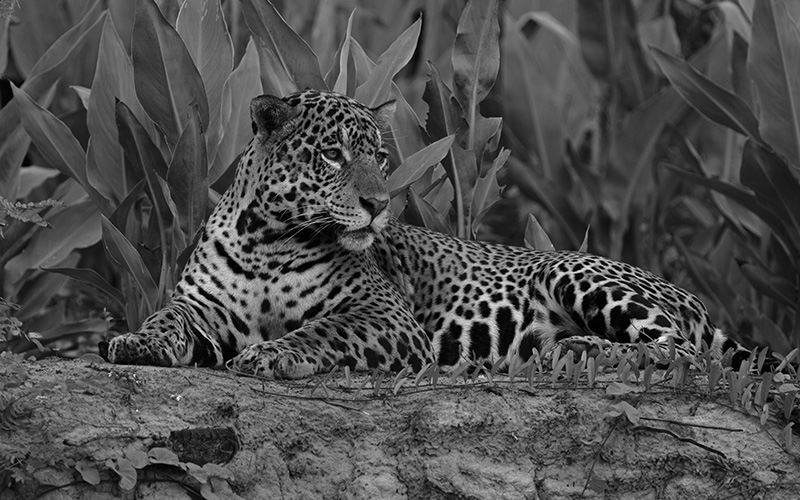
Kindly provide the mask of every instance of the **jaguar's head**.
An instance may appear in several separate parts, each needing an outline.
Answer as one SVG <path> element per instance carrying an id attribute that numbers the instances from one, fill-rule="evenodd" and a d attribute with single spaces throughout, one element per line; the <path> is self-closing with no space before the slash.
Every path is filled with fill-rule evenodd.
<path id="1" fill-rule="evenodd" d="M 372 110 L 350 98 L 336 93 L 306 90 L 281 98 L 265 95 L 254 98 L 251 103 L 251 116 L 255 135 L 250 156 L 244 156 L 242 161 L 253 161 L 257 167 L 249 172 L 257 172 L 255 199 L 263 201 L 262 212 L 272 222 L 280 224 L 285 231 L 295 231 L 334 237 L 345 248 L 358 251 L 370 247 L 377 233 L 384 229 L 389 220 L 389 195 L 386 184 L 388 154 L 381 132 L 388 128 L 395 110 L 395 101 L 390 101 Z"/>

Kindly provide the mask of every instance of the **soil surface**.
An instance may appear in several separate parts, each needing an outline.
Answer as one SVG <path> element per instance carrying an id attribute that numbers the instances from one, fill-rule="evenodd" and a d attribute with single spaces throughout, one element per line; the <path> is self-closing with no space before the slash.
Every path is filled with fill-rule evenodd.
<path id="1" fill-rule="evenodd" d="M 0 356 L 0 499 L 200 498 L 293 499 L 558 499 L 588 498 L 629 499 L 800 499 L 800 447 L 781 449 L 781 427 L 728 406 L 723 394 L 708 398 L 699 388 L 674 391 L 663 384 L 644 393 L 621 386 L 610 373 L 597 381 L 594 388 L 558 383 L 477 379 L 455 384 L 446 375 L 439 378 L 437 386 L 408 379 L 394 395 L 394 380 L 387 376 L 375 390 L 369 376 L 337 374 L 298 382 L 264 382 L 219 370 L 116 366 L 89 355 L 80 360 L 23 361 L 17 357 Z"/>

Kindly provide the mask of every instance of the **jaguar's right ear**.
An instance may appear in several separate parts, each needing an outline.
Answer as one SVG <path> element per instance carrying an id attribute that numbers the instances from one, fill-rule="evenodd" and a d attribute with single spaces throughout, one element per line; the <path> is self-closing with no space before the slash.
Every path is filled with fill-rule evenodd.
<path id="1" fill-rule="evenodd" d="M 250 107 L 252 128 L 255 135 L 261 135 L 265 138 L 269 137 L 272 133 L 283 126 L 290 120 L 296 116 L 296 112 L 294 108 L 278 97 L 270 95 L 262 95 L 252 99 Z"/>

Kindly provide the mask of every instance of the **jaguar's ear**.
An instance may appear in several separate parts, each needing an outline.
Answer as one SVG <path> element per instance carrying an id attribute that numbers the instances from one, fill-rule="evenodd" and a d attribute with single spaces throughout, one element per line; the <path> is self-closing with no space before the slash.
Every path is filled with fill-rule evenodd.
<path id="1" fill-rule="evenodd" d="M 391 100 L 371 110 L 381 130 L 389 130 L 396 110 L 396 100 Z"/>
<path id="2" fill-rule="evenodd" d="M 268 137 L 287 122 L 296 116 L 295 109 L 278 97 L 270 95 L 262 95 L 252 99 L 250 107 L 252 128 L 255 135 L 261 135 Z"/>

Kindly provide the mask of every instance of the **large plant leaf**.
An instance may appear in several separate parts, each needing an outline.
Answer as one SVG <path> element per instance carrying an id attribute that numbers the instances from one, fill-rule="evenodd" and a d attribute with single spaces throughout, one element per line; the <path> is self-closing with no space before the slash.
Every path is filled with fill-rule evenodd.
<path id="1" fill-rule="evenodd" d="M 137 98 L 133 77 L 133 66 L 117 33 L 113 21 L 108 16 L 104 23 L 94 80 L 92 86 L 87 114 L 87 126 L 91 139 L 91 144 L 87 151 L 86 175 L 89 183 L 115 206 L 127 194 L 128 188 L 122 149 L 118 141 L 115 118 L 115 108 L 117 99 L 127 103 L 139 119 L 144 120 L 146 116 Z"/>
<path id="2" fill-rule="evenodd" d="M 777 301 L 786 307 L 793 309 L 797 307 L 798 301 L 798 292 L 796 284 L 782 276 L 779 276 L 774 274 L 760 265 L 745 261 L 737 260 L 739 268 L 743 275 L 757 291 Z"/>
<path id="3" fill-rule="evenodd" d="M 73 21 L 71 14 L 67 8 L 58 9 L 52 7 L 52 2 L 44 1 L 33 1 L 31 2 L 14 2 L 15 7 L 13 14 L 19 19 L 10 26 L 9 37 L 10 46 L 16 69 L 23 78 L 29 77 L 33 72 L 32 68 L 47 50 L 55 41 L 72 27 Z"/>
<path id="4" fill-rule="evenodd" d="M 333 91 L 346 95 L 352 95 L 347 91 L 353 88 L 353 79 L 354 75 L 352 75 L 349 66 L 352 65 L 351 58 L 351 38 L 353 19 L 355 15 L 355 8 L 349 16 L 347 25 L 343 39 L 337 53 L 338 64 L 333 65 L 331 72 L 338 70 L 335 82 L 332 87 Z M 332 76 L 329 73 L 328 77 Z M 326 77 L 326 81 L 329 81 Z"/>
<path id="5" fill-rule="evenodd" d="M 533 214 L 529 214 L 528 217 L 524 237 L 524 244 L 526 248 L 541 251 L 554 251 L 555 248 L 546 232 Z"/>
<path id="6" fill-rule="evenodd" d="M 23 126 L 48 164 L 76 180 L 92 198 L 102 210 L 110 210 L 107 200 L 94 190 L 87 180 L 85 168 L 85 153 L 67 126 L 47 110 L 34 101 L 22 90 L 12 85 L 12 89 L 19 111 Z"/>
<path id="7" fill-rule="evenodd" d="M 459 104 L 452 97 L 452 92 L 443 80 L 436 66 L 428 61 L 428 78 L 423 95 L 423 99 L 428 106 L 428 113 L 426 121 L 426 130 L 431 140 L 438 140 L 455 133 L 458 129 L 458 122 L 461 114 Z"/>
<path id="8" fill-rule="evenodd" d="M 647 64 L 636 29 L 637 25 L 636 12 L 630 0 L 580 0 L 578 4 L 578 34 L 583 57 L 591 72 L 599 79 L 607 81 L 619 89 L 619 98 L 625 108 L 632 109 L 647 99 L 657 88 L 657 80 Z"/>
<path id="9" fill-rule="evenodd" d="M 471 126 L 476 123 L 479 112 L 478 106 L 488 94 L 494 84 L 499 68 L 500 59 L 499 42 L 499 26 L 497 16 L 497 0 L 469 0 L 460 17 L 452 55 L 454 93 L 464 112 L 467 123 Z M 475 145 L 474 136 L 469 136 L 465 149 L 473 149 Z"/>
<path id="10" fill-rule="evenodd" d="M 253 136 L 250 118 L 250 99 L 262 94 L 262 85 L 259 77 L 260 71 L 259 60 L 255 45 L 255 41 L 251 39 L 247 46 L 244 56 L 237 67 L 230 75 L 224 86 L 222 111 L 223 135 L 214 159 L 213 166 L 208 175 L 208 184 L 214 184 L 225 171 Z"/>
<path id="11" fill-rule="evenodd" d="M 479 225 L 486 213 L 500 198 L 502 190 L 497 181 L 497 174 L 500 168 L 504 166 L 510 154 L 510 150 L 506 149 L 502 149 L 494 160 L 491 167 L 483 177 L 477 179 L 470 209 L 471 228 L 473 235 L 477 232 Z"/>
<path id="12" fill-rule="evenodd" d="M 83 268 L 42 268 L 47 272 L 64 275 L 81 282 L 89 284 L 106 294 L 115 303 L 117 311 L 124 311 L 125 300 L 123 294 L 116 288 L 109 283 L 93 269 Z"/>
<path id="13" fill-rule="evenodd" d="M 380 55 L 374 68 L 366 81 L 356 89 L 355 99 L 370 107 L 375 107 L 386 102 L 389 98 L 392 79 L 411 59 L 416 49 L 423 21 L 419 19 L 399 36 L 384 53 Z"/>
<path id="14" fill-rule="evenodd" d="M 150 137 L 127 106 L 123 102 L 118 102 L 116 112 L 117 126 L 119 133 L 119 140 L 129 164 L 137 173 L 146 180 L 149 194 L 154 207 L 154 214 L 159 225 L 158 230 L 162 252 L 169 252 L 173 247 L 166 236 L 170 233 L 173 221 L 173 215 L 168 200 L 168 196 L 162 184 L 162 179 L 166 179 L 168 174 L 166 164 L 160 152 Z"/>
<path id="15" fill-rule="evenodd" d="M 12 91 L 18 104 L 23 125 L 41 153 L 49 164 L 78 181 L 85 189 L 88 185 L 85 172 L 85 154 L 79 143 L 72 134 L 68 127 L 51 113 L 31 99 L 27 94 L 12 83 Z"/>
<path id="16" fill-rule="evenodd" d="M 253 43 L 257 50 L 260 69 L 261 85 L 265 94 L 277 96 L 285 96 L 298 90 L 298 87 L 284 67 L 279 56 L 275 53 L 264 43 L 257 38 L 251 38 L 248 44 Z"/>
<path id="17" fill-rule="evenodd" d="M 20 168 L 24 158 L 28 151 L 30 144 L 30 138 L 22 126 L 18 126 L 11 129 L 6 136 L 3 141 L 0 141 L 0 196 L 10 200 L 15 200 L 19 197 L 18 189 L 20 178 Z"/>
<path id="18" fill-rule="evenodd" d="M 758 122 L 746 103 L 737 95 L 715 84 L 695 69 L 686 61 L 653 47 L 652 53 L 658 65 L 674 87 L 685 100 L 699 112 L 711 120 L 757 140 L 761 140 L 758 128 Z"/>
<path id="19" fill-rule="evenodd" d="M 192 107 L 191 117 L 178 142 L 167 173 L 167 180 L 172 198 L 175 204 L 179 218 L 179 225 L 187 240 L 191 238 L 203 222 L 208 198 L 207 164 L 205 144 L 196 107 Z"/>
<path id="20" fill-rule="evenodd" d="M 109 255 L 129 273 L 146 303 L 149 311 L 154 311 L 158 298 L 158 289 L 141 257 L 130 242 L 104 215 L 101 219 L 103 240 Z"/>
<path id="21" fill-rule="evenodd" d="M 774 1 L 756 2 L 753 13 L 752 38 L 748 60 L 748 72 L 754 82 L 759 101 L 759 128 L 764 140 L 796 166 L 800 166 L 800 75 L 797 70 L 800 66 L 800 5 L 793 1 L 775 0 Z"/>
<path id="22" fill-rule="evenodd" d="M 221 107 L 224 84 L 233 69 L 233 45 L 225 21 L 219 0 L 188 0 L 183 3 L 176 22 L 176 28 L 201 75 L 205 88 L 208 104 L 209 122 L 201 124 L 205 134 L 207 148 L 213 156 L 221 134 Z"/>
<path id="23" fill-rule="evenodd" d="M 790 170 L 785 160 L 765 147 L 752 141 L 748 141 L 745 145 L 742 162 L 741 173 L 741 180 L 743 184 L 753 190 L 759 203 L 771 211 L 784 227 L 795 247 L 795 251 L 800 251 L 800 183 Z"/>
<path id="24" fill-rule="evenodd" d="M 539 164 L 531 168 L 548 178 L 552 178 L 555 172 L 560 169 L 565 146 L 565 134 L 562 124 L 560 107 L 556 99 L 555 82 L 552 81 L 553 75 L 558 73 L 564 59 L 562 50 L 558 53 L 559 46 L 540 45 L 543 37 L 539 36 L 531 42 L 524 35 L 523 29 L 529 25 L 524 22 L 510 24 L 505 32 L 502 46 L 505 63 L 503 67 L 503 94 L 506 104 L 506 130 L 510 139 L 517 145 L 516 149 L 518 157 L 531 156 Z M 562 57 L 551 57 L 554 52 Z"/>
<path id="25" fill-rule="evenodd" d="M 22 90 L 43 107 L 48 107 L 54 96 L 56 84 L 66 69 L 72 65 L 76 58 L 84 56 L 86 47 L 94 41 L 105 18 L 105 14 L 100 14 L 99 4 L 95 3 L 87 11 L 81 21 L 61 36 L 36 63 L 30 71 L 30 75 L 21 86 Z M 24 155 L 30 144 L 30 139 L 23 129 L 20 120 L 18 103 L 13 99 L 0 109 L 0 172 L 0 191 L 13 190 Z"/>
<path id="26" fill-rule="evenodd" d="M 446 219 L 429 203 L 424 199 L 417 195 L 414 189 L 409 189 L 409 195 L 408 206 L 405 212 L 407 222 L 426 227 L 445 234 L 453 234 Z"/>
<path id="27" fill-rule="evenodd" d="M 442 161 L 447 154 L 455 139 L 455 135 L 450 135 L 433 143 L 407 158 L 390 176 L 387 182 L 388 189 L 393 195 L 416 181 L 431 167 Z"/>
<path id="28" fill-rule="evenodd" d="M 392 157 L 392 164 L 400 164 L 408 157 L 427 146 L 427 142 L 423 134 L 420 121 L 414 110 L 407 101 L 398 87 L 395 83 L 391 83 L 391 96 L 396 102 L 396 111 L 394 117 L 392 129 L 384 132 L 384 137 L 388 139 L 389 144 L 396 147 L 390 149 Z M 351 52 L 356 72 L 354 79 L 356 85 L 362 84 L 371 74 L 375 67 L 375 63 L 369 58 L 362 47 L 353 39 L 351 43 Z"/>
<path id="29" fill-rule="evenodd" d="M 242 4 L 245 21 L 250 31 L 278 57 L 286 71 L 292 78 L 298 88 L 328 89 L 321 75 L 319 62 L 316 56 L 305 41 L 291 29 L 275 8 L 270 1 L 252 0 L 243 0 Z"/>
<path id="30" fill-rule="evenodd" d="M 175 144 L 188 120 L 189 106 L 197 104 L 202 123 L 209 124 L 209 112 L 205 89 L 202 78 L 180 36 L 164 18 L 154 0 L 137 0 L 135 14 L 131 48 L 134 71 L 134 81 L 136 92 L 145 111 L 167 137 L 170 144 Z"/>
<path id="31" fill-rule="evenodd" d="M 62 262 L 73 250 L 90 246 L 98 242 L 100 238 L 100 214 L 96 205 L 90 200 L 85 198 L 79 202 L 66 207 L 47 219 L 52 228 L 37 228 L 26 247 L 26 251 L 20 253 L 11 259 L 5 266 L 6 279 L 8 283 L 15 283 L 20 280 L 26 270 L 56 265 Z"/>
<path id="32" fill-rule="evenodd" d="M 6 17 L 0 18 L 0 74 L 5 74 L 8 60 L 8 30 L 10 22 L 10 17 Z"/>

